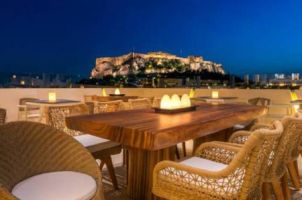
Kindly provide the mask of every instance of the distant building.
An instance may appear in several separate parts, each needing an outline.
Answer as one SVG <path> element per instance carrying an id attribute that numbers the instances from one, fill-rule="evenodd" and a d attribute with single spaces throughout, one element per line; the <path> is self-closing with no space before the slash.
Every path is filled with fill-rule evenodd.
<path id="1" fill-rule="evenodd" d="M 125 55 L 114 57 L 105 57 L 97 58 L 95 67 L 92 69 L 91 76 L 96 78 L 115 74 L 123 76 L 130 74 L 136 74 L 140 72 L 147 74 L 154 73 L 163 73 L 191 71 L 206 71 L 216 73 L 225 74 L 222 64 L 220 64 L 210 61 L 206 61 L 200 56 L 189 56 L 185 58 L 181 57 L 171 54 L 163 52 L 150 52 L 146 54 L 133 52 Z"/>
<path id="2" fill-rule="evenodd" d="M 255 74 L 254 76 L 254 80 L 255 84 L 259 84 L 260 82 L 260 74 Z"/>
<path id="3" fill-rule="evenodd" d="M 300 78 L 300 74 L 298 73 L 292 73 L 291 76 L 291 80 L 294 81 L 301 79 Z"/>
<path id="4" fill-rule="evenodd" d="M 249 74 L 245 74 L 247 75 L 244 75 L 244 83 L 247 85 L 249 85 Z"/>

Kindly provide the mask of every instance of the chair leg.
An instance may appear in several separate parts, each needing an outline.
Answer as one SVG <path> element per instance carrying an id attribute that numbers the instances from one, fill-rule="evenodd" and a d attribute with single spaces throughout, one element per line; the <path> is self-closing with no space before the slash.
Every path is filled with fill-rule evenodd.
<path id="1" fill-rule="evenodd" d="M 265 200 L 270 200 L 272 199 L 271 188 L 270 189 L 271 184 L 267 182 L 264 182 L 262 186 L 262 199 Z"/>
<path id="2" fill-rule="evenodd" d="M 102 159 L 100 164 L 100 168 L 101 172 L 103 168 L 104 167 L 105 163 Z"/>
<path id="3" fill-rule="evenodd" d="M 288 186 L 288 176 L 287 171 L 281 179 L 281 182 L 284 196 L 285 200 L 289 200 L 293 199 L 291 197 L 291 192 Z"/>
<path id="4" fill-rule="evenodd" d="M 180 155 L 177 145 L 175 145 L 175 152 L 177 159 L 180 159 Z"/>
<path id="5" fill-rule="evenodd" d="M 278 179 L 277 181 L 273 181 L 272 184 L 274 193 L 277 200 L 284 200 L 284 197 L 281 185 L 281 183 Z"/>
<path id="6" fill-rule="evenodd" d="M 300 182 L 298 173 L 297 173 L 295 165 L 293 161 L 292 161 L 288 163 L 287 162 L 287 166 L 291 179 L 293 184 L 296 190 L 299 190 L 300 188 Z"/>
<path id="7" fill-rule="evenodd" d="M 114 169 L 111 157 L 109 156 L 105 158 L 104 157 L 104 162 L 105 162 L 110 176 L 113 186 L 115 189 L 119 189 L 118 187 L 118 183 L 116 178 Z"/>
<path id="8" fill-rule="evenodd" d="M 299 178 L 299 175 L 300 177 L 299 172 L 298 164 L 297 160 L 292 161 L 294 162 L 294 167 L 295 165 L 296 172 Z"/>
<path id="9" fill-rule="evenodd" d="M 182 146 L 183 152 L 184 157 L 186 157 L 187 153 L 186 155 L 186 143 L 184 142 L 182 142 Z"/>

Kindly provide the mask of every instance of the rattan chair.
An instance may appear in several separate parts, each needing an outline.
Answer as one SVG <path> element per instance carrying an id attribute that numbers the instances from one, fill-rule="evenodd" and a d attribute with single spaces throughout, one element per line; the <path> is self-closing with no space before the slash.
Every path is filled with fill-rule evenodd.
<path id="1" fill-rule="evenodd" d="M 150 99 L 148 98 L 142 98 L 138 99 L 129 99 L 128 101 L 130 110 L 131 109 L 148 109 L 152 108 L 152 103 Z"/>
<path id="2" fill-rule="evenodd" d="M 33 102 L 39 99 L 35 98 L 22 98 L 19 100 L 18 111 L 18 119 L 21 120 L 37 121 L 41 120 L 41 118 L 40 107 L 37 106 L 27 105 L 28 102 Z"/>
<path id="3" fill-rule="evenodd" d="M 282 123 L 284 127 L 284 130 L 281 136 L 279 144 L 276 147 L 274 151 L 274 155 L 269 163 L 271 166 L 265 177 L 264 192 L 266 199 L 271 199 L 271 194 L 267 189 L 272 185 L 277 199 L 283 199 L 282 196 L 289 199 L 290 193 L 287 188 L 287 173 L 286 168 L 287 168 L 293 183 L 296 189 L 300 189 L 300 182 L 296 162 L 297 158 L 299 154 L 299 147 L 301 142 L 302 136 L 302 120 L 301 115 L 297 114 L 296 116 L 291 117 L 287 116 L 282 119 Z M 246 131 L 238 131 L 231 136 L 229 140 L 231 142 L 239 144 L 243 144 L 249 137 L 250 133 Z M 250 130 L 254 130 L 266 128 L 272 129 L 274 127 L 270 124 L 255 124 Z M 283 194 L 280 184 L 281 181 L 283 185 L 283 191 L 287 193 Z"/>
<path id="4" fill-rule="evenodd" d="M 62 199 L 87 199 L 99 200 L 103 199 L 103 191 L 100 171 L 95 161 L 89 152 L 83 146 L 73 139 L 62 132 L 43 124 L 32 122 L 11 122 L 1 126 L 0 127 L 0 200 L 32 199 L 31 200 L 41 199 L 45 200 Z M 54 177 L 58 178 L 59 175 L 59 180 L 55 180 Z M 83 183 L 86 184 L 83 188 Z"/>
<path id="5" fill-rule="evenodd" d="M 179 200 L 218 199 L 261 199 L 261 187 L 267 166 L 266 162 L 272 152 L 273 146 L 277 143 L 282 131 L 282 125 L 280 122 L 274 130 L 264 129 L 257 130 L 252 133 L 243 147 L 227 145 L 217 142 L 212 142 L 204 143 L 198 147 L 195 153 L 196 156 L 180 162 L 166 161 L 162 161 L 155 166 L 153 176 L 153 192 L 156 196 L 167 199 Z"/>
<path id="6" fill-rule="evenodd" d="M 94 101 L 94 111 L 95 115 L 97 113 L 112 112 L 115 112 L 121 110 L 123 101 L 121 100 L 117 100 L 113 101 L 108 101 L 104 102 Z"/>
<path id="7" fill-rule="evenodd" d="M 59 130 L 63 131 L 69 135 L 72 136 L 91 152 L 94 157 L 101 160 L 100 169 L 102 170 L 103 166 L 106 164 L 109 173 L 114 187 L 116 189 L 118 189 L 118 183 L 116 178 L 112 161 L 111 155 L 119 154 L 121 151 L 121 145 L 115 142 L 110 141 L 102 138 L 83 133 L 78 131 L 72 130 L 67 127 L 65 123 L 65 118 L 69 116 L 88 114 L 88 108 L 84 103 L 79 105 L 69 106 L 62 106 L 50 107 L 48 113 L 49 120 L 49 124 Z"/>
<path id="8" fill-rule="evenodd" d="M 261 97 L 256 97 L 258 98 L 253 98 L 248 100 L 248 103 L 252 105 L 265 106 L 269 106 L 271 101 L 270 99 Z"/>
<path id="9" fill-rule="evenodd" d="M 271 100 L 267 98 L 257 97 L 258 98 L 253 98 L 248 100 L 248 104 L 258 106 L 265 106 L 268 110 L 270 103 Z M 249 121 L 245 123 L 242 124 L 238 124 L 234 126 L 234 131 L 243 130 L 249 130 L 252 126 L 258 122 L 257 118 L 256 120 Z"/>
<path id="10" fill-rule="evenodd" d="M 2 108 L 0 108 L 0 125 L 1 125 L 5 124 L 6 120 L 6 110 Z"/>

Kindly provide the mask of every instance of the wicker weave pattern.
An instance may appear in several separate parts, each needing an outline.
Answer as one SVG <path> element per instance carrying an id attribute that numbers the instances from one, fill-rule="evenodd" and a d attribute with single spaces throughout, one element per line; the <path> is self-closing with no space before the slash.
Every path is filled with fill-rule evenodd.
<path id="1" fill-rule="evenodd" d="M 96 180 L 98 188 L 96 195 L 93 199 L 96 200 L 103 199 L 102 193 L 101 176 L 99 168 L 90 153 L 80 144 L 66 134 L 51 127 L 41 124 L 33 122 L 11 122 L 0 127 L 0 189 L 1 199 L 14 199 L 14 197 L 6 191 L 11 191 L 15 184 L 23 180 L 32 176 L 47 172 L 62 171 L 72 171 L 81 172 L 90 175 Z M 5 189 L 1 188 L 2 185 Z"/>
<path id="2" fill-rule="evenodd" d="M 2 108 L 0 108 L 0 125 L 3 125 L 6 121 L 6 110 Z"/>
<path id="3" fill-rule="evenodd" d="M 144 98 L 140 99 L 129 99 L 129 105 L 130 109 L 150 109 L 152 106 L 151 100 L 147 98 Z"/>
<path id="4" fill-rule="evenodd" d="M 287 116 L 282 119 L 282 123 L 284 127 L 284 130 L 280 138 L 280 142 L 275 147 L 273 156 L 271 154 L 268 161 L 269 169 L 265 176 L 266 182 L 270 182 L 274 179 L 280 179 L 284 174 L 286 169 L 285 164 L 290 160 L 294 160 L 298 158 L 299 152 L 299 147 L 301 142 L 302 134 L 302 119 L 301 115 L 297 114 L 292 117 Z M 229 141 L 234 143 L 243 144 L 250 134 L 247 132 L 244 134 L 240 132 L 235 132 L 231 137 Z M 272 129 L 273 125 L 257 124 L 251 128 L 257 130 L 265 127 L 266 128 Z"/>
<path id="5" fill-rule="evenodd" d="M 95 101 L 94 109 L 94 113 L 112 112 L 115 112 L 120 110 L 122 106 L 123 101 L 121 100 L 115 100 L 117 101 L 113 101 L 101 102 Z"/>
<path id="6" fill-rule="evenodd" d="M 278 129 L 257 131 L 252 134 L 242 148 L 215 143 L 204 143 L 197 149 L 196 154 L 205 158 L 220 162 L 226 158 L 225 163 L 229 163 L 228 167 L 220 171 L 214 172 L 199 169 L 183 165 L 179 163 L 168 161 L 161 162 L 155 166 L 153 177 L 153 193 L 160 197 L 170 199 L 184 199 L 188 200 L 203 199 L 260 199 L 261 195 L 261 190 L 260 186 L 263 180 L 265 170 L 267 166 L 266 160 L 271 152 L 273 146 L 277 141 L 282 131 Z"/>
<path id="7" fill-rule="evenodd" d="M 49 121 L 48 121 L 51 126 L 57 129 L 66 133 L 71 136 L 75 136 L 83 134 L 81 132 L 69 129 L 66 125 L 65 118 L 69 116 L 71 116 L 83 114 L 88 114 L 89 112 L 88 107 L 84 104 L 79 104 L 81 105 L 67 106 L 61 106 L 49 107 L 48 114 Z"/>

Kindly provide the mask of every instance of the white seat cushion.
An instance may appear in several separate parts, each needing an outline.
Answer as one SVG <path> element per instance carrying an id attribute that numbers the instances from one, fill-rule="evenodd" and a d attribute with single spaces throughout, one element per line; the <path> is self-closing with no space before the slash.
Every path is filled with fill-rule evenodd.
<path id="1" fill-rule="evenodd" d="M 237 124 L 232 127 L 236 130 L 240 130 L 243 129 L 248 125 L 244 124 Z"/>
<path id="2" fill-rule="evenodd" d="M 182 164 L 196 168 L 202 169 L 210 171 L 219 171 L 227 167 L 228 165 L 205 159 L 198 157 L 192 157 L 190 158 L 180 162 Z"/>
<path id="3" fill-rule="evenodd" d="M 56 172 L 45 173 L 28 178 L 15 185 L 11 193 L 22 200 L 88 200 L 92 198 L 95 194 L 97 190 L 97 185 L 95 180 L 90 176 L 83 173 L 68 171 L 62 171 Z"/>
<path id="4" fill-rule="evenodd" d="M 89 147 L 95 145 L 103 143 L 110 141 L 109 140 L 98 137 L 88 134 L 84 134 L 82 135 L 74 136 L 75 139 L 79 142 L 85 147 Z"/>

